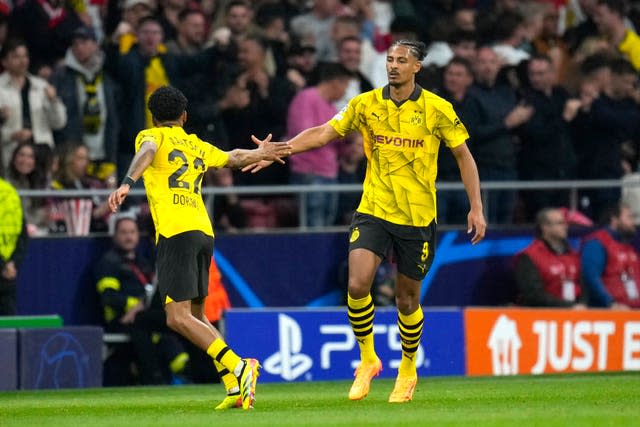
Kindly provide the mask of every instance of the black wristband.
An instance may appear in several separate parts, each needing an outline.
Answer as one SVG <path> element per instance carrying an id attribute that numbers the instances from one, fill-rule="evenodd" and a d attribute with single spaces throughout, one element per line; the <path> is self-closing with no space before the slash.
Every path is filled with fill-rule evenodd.
<path id="1" fill-rule="evenodd" d="M 129 176 L 127 176 L 123 179 L 122 184 L 123 185 L 129 185 L 131 188 L 135 183 L 135 181 Z"/>

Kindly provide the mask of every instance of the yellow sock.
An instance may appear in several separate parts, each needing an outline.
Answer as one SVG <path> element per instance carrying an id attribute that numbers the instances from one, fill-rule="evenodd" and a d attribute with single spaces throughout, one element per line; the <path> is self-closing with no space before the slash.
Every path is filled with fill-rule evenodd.
<path id="1" fill-rule="evenodd" d="M 225 388 L 228 394 L 233 394 L 239 392 L 239 386 L 238 381 L 236 376 L 234 375 L 226 368 L 214 359 L 214 364 L 222 382 L 223 382 Z"/>
<path id="2" fill-rule="evenodd" d="M 365 363 L 374 363 L 377 359 L 374 347 L 373 325 L 374 315 L 374 305 L 370 293 L 366 297 L 359 299 L 354 299 L 348 294 L 348 316 L 350 323 L 359 345 L 361 356 L 361 361 Z"/>
<path id="3" fill-rule="evenodd" d="M 399 376 L 416 376 L 416 356 L 423 328 L 424 318 L 423 312 L 420 306 L 414 313 L 407 315 L 398 312 L 398 323 L 400 335 L 402 343 L 402 357 L 399 369 Z"/>
<path id="4" fill-rule="evenodd" d="M 210 344 L 207 350 L 207 354 L 208 354 L 216 361 L 226 368 L 231 372 L 234 372 L 236 368 L 241 361 L 241 358 L 232 351 L 223 340 L 218 338 Z"/>

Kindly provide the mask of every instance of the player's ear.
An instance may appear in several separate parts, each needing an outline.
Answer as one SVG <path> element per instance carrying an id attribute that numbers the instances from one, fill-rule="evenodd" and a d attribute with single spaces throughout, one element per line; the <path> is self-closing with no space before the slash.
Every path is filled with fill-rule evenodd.
<path id="1" fill-rule="evenodd" d="M 182 113 L 182 114 L 180 118 L 181 120 L 183 126 L 185 124 L 187 120 L 187 115 L 188 117 L 186 110 Z"/>
<path id="2" fill-rule="evenodd" d="M 422 65 L 421 61 L 417 60 L 416 59 L 414 66 L 414 74 L 416 74 L 421 70 L 422 66 Z"/>

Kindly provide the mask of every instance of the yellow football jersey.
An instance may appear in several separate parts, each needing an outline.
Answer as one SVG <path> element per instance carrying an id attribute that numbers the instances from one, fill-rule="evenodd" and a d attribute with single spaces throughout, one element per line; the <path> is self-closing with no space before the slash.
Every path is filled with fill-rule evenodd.
<path id="1" fill-rule="evenodd" d="M 435 181 L 437 173 L 437 156 L 441 140 L 450 148 L 463 144 L 469 137 L 468 132 L 457 116 L 449 102 L 417 85 L 409 99 L 398 105 L 390 98 L 389 87 L 379 88 L 356 96 L 328 122 L 342 136 L 357 130 L 363 135 L 364 152 L 368 160 L 362 198 L 357 210 L 396 224 L 418 226 L 428 226 L 436 217 L 436 196 Z"/>
<path id="2" fill-rule="evenodd" d="M 196 135 L 188 134 L 180 127 L 175 127 L 161 127 L 144 130 L 137 135 L 135 146 L 137 152 L 145 141 L 153 141 L 158 147 L 153 161 L 143 174 L 144 182 L 152 216 L 156 230 L 156 241 L 160 235 L 167 238 L 183 232 L 198 230 L 213 237 L 213 229 L 201 195 L 201 185 L 205 172 L 209 167 L 218 168 L 224 167 L 228 161 L 228 154 L 212 145 L 199 139 Z"/>

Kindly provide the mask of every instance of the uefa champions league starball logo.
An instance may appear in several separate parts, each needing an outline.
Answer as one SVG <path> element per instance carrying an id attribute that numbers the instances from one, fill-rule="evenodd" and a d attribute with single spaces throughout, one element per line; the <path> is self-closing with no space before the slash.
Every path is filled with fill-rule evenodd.
<path id="1" fill-rule="evenodd" d="M 61 332 L 53 335 L 43 344 L 39 354 L 38 371 L 34 385 L 35 389 L 50 388 L 74 388 L 85 387 L 89 374 L 89 357 L 78 340 L 69 333 Z"/>

